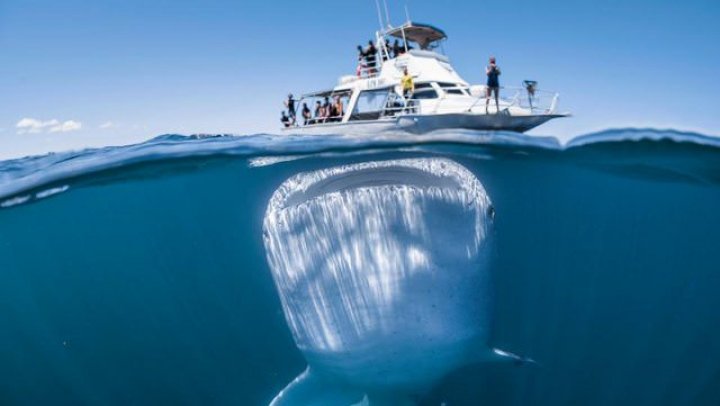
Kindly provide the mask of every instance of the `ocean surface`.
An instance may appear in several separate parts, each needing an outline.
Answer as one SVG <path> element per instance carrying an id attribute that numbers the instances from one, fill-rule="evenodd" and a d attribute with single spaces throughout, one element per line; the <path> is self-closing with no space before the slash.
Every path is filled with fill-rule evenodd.
<path id="1" fill-rule="evenodd" d="M 699 134 L 628 128 L 591 134 L 562 145 L 552 137 L 529 137 L 511 133 L 441 132 L 420 137 L 384 135 L 372 138 L 248 136 L 161 136 L 142 144 L 0 161 L 0 404 L 107 405 L 178 404 L 267 405 L 321 353 L 338 355 L 332 362 L 347 369 L 343 384 L 371 392 L 368 376 L 389 382 L 384 392 L 400 391 L 418 405 L 720 405 L 720 140 Z M 512 361 L 480 359 L 471 354 L 498 349 L 519 355 Z M 343 289 L 317 289 L 331 270 Z M 344 325 L 336 312 L 360 310 Z M 453 355 L 442 358 L 431 344 L 439 342 Z M 341 358 L 362 346 L 363 358 Z M 333 386 L 331 369 L 319 390 Z M 412 279 L 412 275 L 430 275 L 432 281 Z M 462 337 L 483 338 L 469 345 Z M 372 396 L 356 401 L 374 404 Z M 383 333 L 400 332 L 395 340 Z"/>

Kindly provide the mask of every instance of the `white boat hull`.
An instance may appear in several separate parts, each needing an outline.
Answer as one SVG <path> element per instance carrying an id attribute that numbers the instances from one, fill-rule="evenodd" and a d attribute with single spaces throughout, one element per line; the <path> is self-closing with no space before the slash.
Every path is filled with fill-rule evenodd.
<path id="1" fill-rule="evenodd" d="M 525 132 L 555 118 L 567 116 L 562 114 L 549 114 L 514 116 L 503 114 L 481 114 L 451 113 L 449 114 L 425 115 L 405 115 L 375 120 L 326 123 L 307 126 L 299 126 L 284 128 L 284 132 L 294 134 L 309 134 L 313 135 L 330 134 L 353 135 L 376 134 L 382 132 L 406 132 L 412 134 L 423 134 L 442 129 L 459 129 Z"/>

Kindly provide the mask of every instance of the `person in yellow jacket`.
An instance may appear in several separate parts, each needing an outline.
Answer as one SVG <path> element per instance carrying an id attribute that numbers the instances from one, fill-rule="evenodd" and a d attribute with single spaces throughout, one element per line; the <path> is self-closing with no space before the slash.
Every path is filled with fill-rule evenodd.
<path id="1" fill-rule="evenodd" d="M 401 79 L 401 84 L 402 88 L 403 96 L 406 100 L 411 99 L 414 92 L 415 88 L 413 78 L 409 73 L 407 68 L 405 68 L 403 77 Z"/>
<path id="2" fill-rule="evenodd" d="M 412 99 L 415 88 L 414 83 L 413 77 L 409 73 L 407 67 L 404 69 L 404 73 L 401 79 L 402 95 L 404 99 L 405 105 L 405 109 L 402 110 L 409 109 L 412 105 Z"/>

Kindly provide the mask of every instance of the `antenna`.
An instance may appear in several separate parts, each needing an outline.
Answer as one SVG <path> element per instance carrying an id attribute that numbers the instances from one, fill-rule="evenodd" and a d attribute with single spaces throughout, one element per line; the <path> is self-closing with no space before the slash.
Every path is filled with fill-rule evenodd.
<path id="1" fill-rule="evenodd" d="M 408 22 L 410 22 L 411 21 L 409 12 L 407 2 L 405 5 L 405 10 L 407 21 Z"/>
<path id="2" fill-rule="evenodd" d="M 379 0 L 375 0 L 378 18 L 378 19 L 380 26 L 380 30 L 383 30 L 384 28 L 381 9 L 380 7 Z"/>
<path id="3" fill-rule="evenodd" d="M 383 1 L 385 12 L 385 14 L 386 22 L 388 26 L 391 26 L 391 22 L 388 10 L 387 2 L 388 1 L 384 0 Z"/>

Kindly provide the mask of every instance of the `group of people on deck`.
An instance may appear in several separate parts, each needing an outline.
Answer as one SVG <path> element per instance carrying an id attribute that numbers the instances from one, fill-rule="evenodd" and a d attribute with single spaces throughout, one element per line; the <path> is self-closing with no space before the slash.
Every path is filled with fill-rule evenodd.
<path id="1" fill-rule="evenodd" d="M 323 102 L 317 100 L 313 113 L 307 103 L 303 103 L 301 113 L 304 125 L 331 122 L 340 122 L 344 114 L 344 104 L 340 95 L 335 95 L 331 103 L 329 96 L 325 96 Z M 486 114 L 489 113 L 490 100 L 494 96 L 496 107 L 496 113 L 500 113 L 499 102 L 499 77 L 501 73 L 494 56 L 491 56 L 485 72 L 487 77 L 486 88 Z M 402 90 L 402 96 L 405 101 L 405 108 L 411 107 L 415 86 L 413 77 L 405 66 L 400 83 Z M 296 101 L 291 93 L 285 101 L 287 111 L 282 111 L 281 121 L 285 127 L 297 126 L 296 109 Z M 367 62 L 367 67 L 372 70 L 376 69 L 377 56 L 378 52 L 371 40 L 368 47 L 365 51 L 359 45 L 360 58 Z M 404 46 L 400 51 L 400 45 L 397 40 L 392 50 L 395 57 L 406 51 Z"/>
<path id="2" fill-rule="evenodd" d="M 314 113 L 310 108 L 305 101 L 301 109 L 301 114 L 303 121 L 303 125 L 315 124 L 320 123 L 341 121 L 344 114 L 344 104 L 340 95 L 335 95 L 331 103 L 330 96 L 325 96 L 322 103 L 319 99 L 315 104 Z M 296 110 L 296 104 L 297 102 L 292 94 L 289 94 L 285 102 L 286 111 L 281 111 L 281 122 L 286 128 L 297 125 Z"/>
<path id="3" fill-rule="evenodd" d="M 386 39 L 385 44 L 385 48 L 386 52 L 379 51 L 372 40 L 368 41 L 368 46 L 364 48 L 360 45 L 357 46 L 358 54 L 358 65 L 356 73 L 358 77 L 362 77 L 364 75 L 373 75 L 377 73 L 378 61 L 378 55 L 383 61 L 389 58 L 396 58 L 412 48 L 409 44 L 401 44 L 397 38 L 391 47 L 389 40 Z"/>

